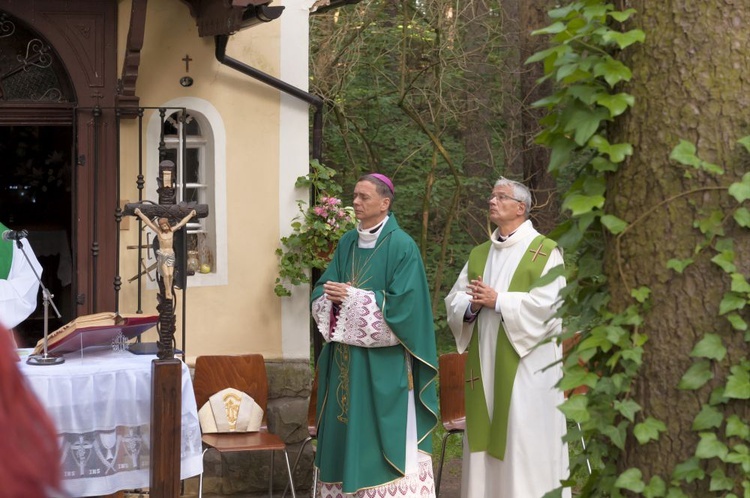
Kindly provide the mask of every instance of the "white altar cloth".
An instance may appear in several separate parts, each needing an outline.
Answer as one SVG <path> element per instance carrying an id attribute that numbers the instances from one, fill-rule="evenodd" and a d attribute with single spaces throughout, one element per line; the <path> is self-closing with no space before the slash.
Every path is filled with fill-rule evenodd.
<path id="1" fill-rule="evenodd" d="M 114 352 L 111 347 L 99 348 L 88 348 L 82 352 L 65 355 L 65 362 L 58 365 L 29 365 L 23 360 L 19 362 L 19 367 L 50 416 L 58 431 L 63 461 L 63 488 L 72 497 L 96 496 L 115 493 L 120 490 L 144 488 L 149 487 L 150 449 L 151 384 L 152 355 L 135 355 L 126 351 Z M 191 378 L 187 366 L 182 363 L 182 407 L 181 480 L 202 473 L 201 436 Z"/>

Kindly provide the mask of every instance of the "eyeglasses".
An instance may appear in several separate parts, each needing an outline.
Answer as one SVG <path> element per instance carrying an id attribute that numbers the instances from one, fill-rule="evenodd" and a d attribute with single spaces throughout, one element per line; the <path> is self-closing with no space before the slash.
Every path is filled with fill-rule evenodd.
<path id="1" fill-rule="evenodd" d="M 523 202 L 521 203 L 525 202 L 521 200 L 503 193 L 497 193 L 499 194 L 494 194 L 488 199 L 488 203 L 494 199 L 498 201 L 498 202 L 502 202 L 508 200 L 512 200 L 518 202 Z"/>

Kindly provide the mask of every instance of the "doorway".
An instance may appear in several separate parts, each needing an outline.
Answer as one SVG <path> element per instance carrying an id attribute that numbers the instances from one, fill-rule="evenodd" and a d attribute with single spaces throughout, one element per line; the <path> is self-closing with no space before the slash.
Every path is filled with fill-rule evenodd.
<path id="1" fill-rule="evenodd" d="M 28 239 L 35 255 L 42 267 L 42 281 L 52 295 L 52 302 L 62 316 L 56 317 L 52 305 L 48 307 L 49 320 L 48 325 L 50 333 L 74 318 L 75 309 L 73 295 L 74 273 L 72 240 L 73 206 L 73 153 L 74 135 L 72 126 L 0 126 L 0 220 L 12 230 L 28 230 Z M 38 292 L 37 310 L 16 329 L 19 347 L 33 347 L 44 334 L 44 312 L 42 292 Z"/>

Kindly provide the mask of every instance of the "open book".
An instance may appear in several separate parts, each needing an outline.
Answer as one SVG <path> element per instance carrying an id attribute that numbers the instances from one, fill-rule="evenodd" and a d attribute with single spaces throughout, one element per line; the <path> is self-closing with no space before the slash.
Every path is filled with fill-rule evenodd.
<path id="1" fill-rule="evenodd" d="M 158 315 L 129 314 L 118 314 L 114 312 L 104 312 L 95 314 L 80 316 L 56 330 L 48 334 L 48 344 L 47 349 L 48 353 L 60 354 L 77 351 L 90 346 L 110 345 L 121 333 L 125 339 L 132 339 L 155 326 L 158 320 Z M 38 341 L 32 354 L 41 354 L 44 350 L 44 338 Z"/>

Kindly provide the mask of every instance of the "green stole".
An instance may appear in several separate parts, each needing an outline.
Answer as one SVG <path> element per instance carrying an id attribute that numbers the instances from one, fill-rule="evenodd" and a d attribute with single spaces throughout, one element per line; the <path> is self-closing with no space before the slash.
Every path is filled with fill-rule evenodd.
<path id="1" fill-rule="evenodd" d="M 0 279 L 7 279 L 11 268 L 13 255 L 13 241 L 0 240 Z M 4 232 L 8 228 L 0 222 L 0 233 Z"/>
<path id="2" fill-rule="evenodd" d="M 493 457 L 503 460 L 507 441 L 507 428 L 512 390 L 520 358 L 507 337 L 502 322 L 499 327 L 495 356 L 494 389 L 494 409 L 491 421 L 485 397 L 480 365 L 477 320 L 470 340 L 465 370 L 465 396 L 466 418 L 469 447 L 471 452 L 487 451 Z M 534 283 L 541 275 L 551 252 L 557 246 L 554 241 L 540 234 L 532 241 L 515 271 L 508 288 L 508 292 L 528 292 Z M 491 246 L 491 240 L 474 248 L 470 254 L 468 264 L 468 280 L 473 280 L 483 274 Z"/>

